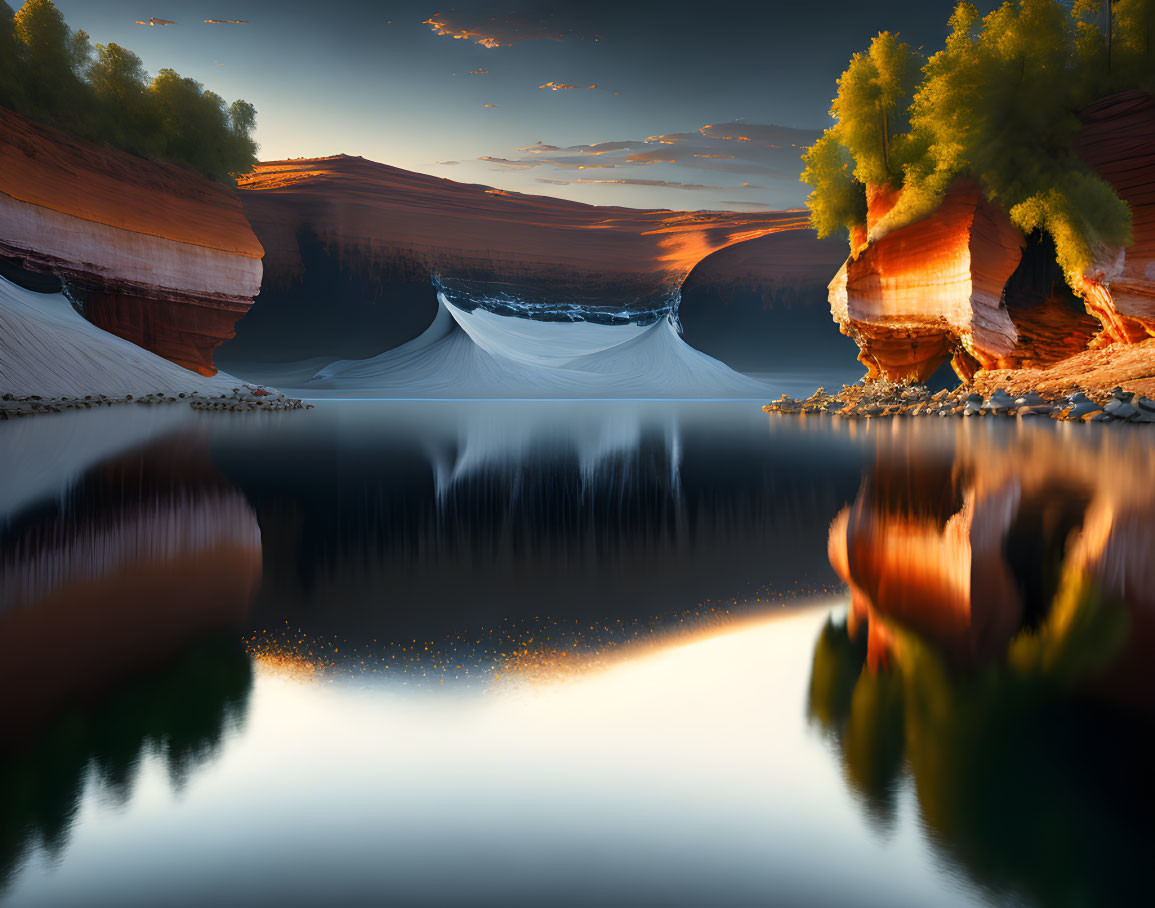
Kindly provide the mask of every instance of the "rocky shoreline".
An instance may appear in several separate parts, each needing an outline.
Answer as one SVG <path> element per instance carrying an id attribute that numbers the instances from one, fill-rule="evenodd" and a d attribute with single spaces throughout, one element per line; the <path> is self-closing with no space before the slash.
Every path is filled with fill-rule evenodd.
<path id="1" fill-rule="evenodd" d="M 1035 390 L 1014 396 L 1000 387 L 986 396 L 967 386 L 931 394 L 926 387 L 881 380 L 857 385 L 844 385 L 840 393 L 827 393 L 823 387 L 803 401 L 786 395 L 762 409 L 769 413 L 798 414 L 821 414 L 852 419 L 927 416 L 950 417 L 1046 417 L 1065 421 L 1155 423 L 1155 401 L 1121 388 L 1110 390 L 1069 388 L 1062 392 L 1039 393 Z"/>
<path id="2" fill-rule="evenodd" d="M 311 409 L 313 405 L 299 399 L 289 397 L 274 389 L 255 385 L 243 385 L 224 393 L 184 392 L 176 394 L 158 392 L 142 395 L 111 396 L 103 394 L 95 394 L 82 397 L 51 397 L 35 395 L 19 396 L 8 393 L 0 397 L 0 421 L 46 413 L 54 413 L 122 404 L 155 405 L 187 403 L 192 409 L 241 412 L 258 411 L 279 411 Z"/>

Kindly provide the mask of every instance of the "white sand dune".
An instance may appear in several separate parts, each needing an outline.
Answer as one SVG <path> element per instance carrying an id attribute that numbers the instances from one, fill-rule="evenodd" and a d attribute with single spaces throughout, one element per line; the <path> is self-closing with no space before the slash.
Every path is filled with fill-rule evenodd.
<path id="1" fill-rule="evenodd" d="M 229 392 L 243 382 L 223 373 L 206 378 L 91 324 L 78 314 L 64 295 L 34 293 L 0 277 L 0 394 L 37 395 L 44 397 L 79 397 L 102 394 L 112 397 L 137 396 L 157 392 L 168 394 L 196 392 L 207 393 Z"/>
<path id="2" fill-rule="evenodd" d="M 298 392 L 304 396 L 438 399 L 455 398 L 762 399 L 770 391 L 766 384 L 743 375 L 686 344 L 666 317 L 648 326 L 630 325 L 612 326 L 581 322 L 549 322 L 499 315 L 480 309 L 469 312 L 456 307 L 439 293 L 439 309 L 432 325 L 419 337 L 391 351 L 364 360 L 340 361 L 324 368 Z"/>

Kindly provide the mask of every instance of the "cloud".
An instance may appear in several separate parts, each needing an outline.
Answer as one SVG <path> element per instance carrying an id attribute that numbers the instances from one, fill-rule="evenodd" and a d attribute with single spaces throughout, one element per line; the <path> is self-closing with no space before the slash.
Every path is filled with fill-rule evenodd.
<path id="1" fill-rule="evenodd" d="M 704 126 L 697 131 L 661 134 L 638 140 L 617 140 L 561 147 L 541 141 L 516 149 L 516 153 L 481 160 L 500 161 L 504 167 L 574 170 L 666 166 L 772 180 L 783 180 L 795 184 L 802 169 L 800 158 L 803 150 L 818 138 L 818 132 L 767 125 L 732 122 Z M 761 188 L 748 182 L 742 188 Z"/>
<path id="2" fill-rule="evenodd" d="M 437 35 L 471 42 L 490 49 L 512 46 L 525 40 L 545 40 L 560 41 L 569 39 L 586 40 L 587 36 L 574 24 L 542 17 L 534 18 L 515 16 L 485 18 L 479 15 L 451 11 L 447 13 L 436 13 L 423 22 Z M 592 41 L 600 40 L 601 34 L 593 34 Z"/>
<path id="3" fill-rule="evenodd" d="M 470 72 L 470 75 L 480 75 L 489 74 L 489 71 L 485 69 L 475 69 Z"/>
<path id="4" fill-rule="evenodd" d="M 482 106 L 485 108 L 498 108 L 499 106 L 500 105 L 492 104 L 486 104 Z"/>
<path id="5" fill-rule="evenodd" d="M 248 20 L 218 19 L 205 19 L 202 21 L 206 24 L 222 24 L 231 25 L 250 24 Z"/>
<path id="6" fill-rule="evenodd" d="M 444 161 L 436 162 L 438 165 L 443 166 L 459 165 L 461 162 L 454 160 Z"/>
<path id="7" fill-rule="evenodd" d="M 537 178 L 537 182 L 546 184 L 559 185 L 586 184 L 612 184 L 700 191 L 717 191 L 736 188 L 724 186 L 686 183 L 675 181 L 649 180 L 639 179 L 592 179 L 580 178 L 567 180 L 563 179 Z"/>
<path id="8" fill-rule="evenodd" d="M 572 90 L 576 88 L 576 85 L 554 82 L 552 81 L 538 86 L 539 88 L 546 89 L 550 89 L 554 91 L 565 90 Z"/>
<path id="9" fill-rule="evenodd" d="M 512 169 L 529 169 L 539 166 L 537 162 L 528 162 L 497 157 L 489 156 L 484 156 L 477 159 L 485 162 L 496 164 L 500 166 Z"/>

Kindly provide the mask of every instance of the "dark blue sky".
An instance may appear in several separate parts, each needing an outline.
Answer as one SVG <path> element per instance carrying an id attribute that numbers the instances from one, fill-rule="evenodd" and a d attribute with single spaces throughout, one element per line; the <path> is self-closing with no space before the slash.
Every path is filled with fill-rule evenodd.
<path id="1" fill-rule="evenodd" d="M 911 2 L 651 3 L 610 2 L 435 5 L 358 0 L 55 0 L 71 25 L 87 30 L 95 42 L 117 41 L 138 53 L 151 71 L 169 65 L 230 99 L 242 96 L 257 106 L 262 159 L 348 153 L 454 179 L 599 203 L 652 207 L 753 209 L 801 205 L 796 147 L 825 125 L 836 79 L 849 57 L 881 29 L 897 31 L 913 44 L 939 47 L 953 0 Z M 176 20 L 173 26 L 141 27 L 134 20 L 155 17 Z M 247 25 L 206 25 L 205 18 L 250 19 Z"/>

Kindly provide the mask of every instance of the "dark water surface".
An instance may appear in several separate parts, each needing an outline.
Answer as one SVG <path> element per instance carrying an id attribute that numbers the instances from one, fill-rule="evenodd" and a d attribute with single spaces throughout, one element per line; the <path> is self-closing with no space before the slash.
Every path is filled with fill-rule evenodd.
<path id="1" fill-rule="evenodd" d="M 464 904 L 1100 905 L 1150 902 L 1149 858 L 1155 843 L 1155 460 L 1143 429 L 984 421 L 922 420 L 861 423 L 766 416 L 753 404 L 612 402 L 408 403 L 328 401 L 303 414 L 203 414 L 172 407 L 115 408 L 0 424 L 0 902 L 13 905 Z"/>

